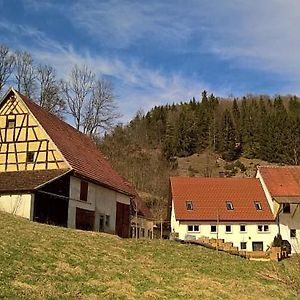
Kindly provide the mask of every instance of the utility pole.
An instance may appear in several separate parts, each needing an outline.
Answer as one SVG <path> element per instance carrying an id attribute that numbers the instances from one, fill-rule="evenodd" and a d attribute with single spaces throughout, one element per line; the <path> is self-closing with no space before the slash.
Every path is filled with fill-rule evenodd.
<path id="1" fill-rule="evenodd" d="M 219 208 L 217 208 L 217 241 L 216 246 L 217 244 L 216 249 L 218 252 L 218 246 L 219 232 Z"/>
<path id="2" fill-rule="evenodd" d="M 138 239 L 138 212 L 137 201 L 136 199 L 135 206 L 135 226 L 136 224 L 135 231 L 135 238 Z"/>
<path id="3" fill-rule="evenodd" d="M 160 225 L 161 223 L 160 230 L 161 228 L 160 233 L 160 239 L 162 239 L 163 233 L 162 225 L 163 221 L 162 222 L 162 218 L 161 216 Z"/>

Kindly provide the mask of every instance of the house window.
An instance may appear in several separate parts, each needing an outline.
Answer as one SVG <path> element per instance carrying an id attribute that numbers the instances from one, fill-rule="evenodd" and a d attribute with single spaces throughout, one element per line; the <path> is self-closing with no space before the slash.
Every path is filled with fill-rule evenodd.
<path id="1" fill-rule="evenodd" d="M 99 224 L 99 231 L 102 232 L 104 231 L 104 215 L 100 215 Z"/>
<path id="2" fill-rule="evenodd" d="M 188 232 L 200 232 L 200 226 L 198 225 L 188 225 Z"/>
<path id="3" fill-rule="evenodd" d="M 284 203 L 283 206 L 283 213 L 285 213 L 289 214 L 290 212 L 290 204 L 288 203 Z"/>
<path id="4" fill-rule="evenodd" d="M 13 117 L 9 117 L 7 120 L 6 128 L 14 128 L 16 125 L 16 119 L 14 115 Z"/>
<path id="5" fill-rule="evenodd" d="M 187 201 L 186 202 L 186 209 L 189 210 L 193 210 L 193 204 L 191 200 Z"/>
<path id="6" fill-rule="evenodd" d="M 296 238 L 296 229 L 290 229 L 290 237 L 292 238 Z"/>
<path id="7" fill-rule="evenodd" d="M 211 233 L 216 233 L 217 231 L 217 226 L 215 225 L 211 225 Z"/>
<path id="8" fill-rule="evenodd" d="M 232 232 L 231 229 L 231 225 L 226 225 L 225 229 L 226 233 L 231 233 Z"/>
<path id="9" fill-rule="evenodd" d="M 246 232 L 246 225 L 242 224 L 241 226 L 240 224 L 240 232 Z"/>
<path id="10" fill-rule="evenodd" d="M 258 232 L 269 232 L 269 225 L 258 225 Z"/>
<path id="11" fill-rule="evenodd" d="M 245 242 L 241 242 L 240 245 L 240 249 L 242 250 L 246 250 L 247 248 L 247 243 Z"/>
<path id="12" fill-rule="evenodd" d="M 226 201 L 226 206 L 227 210 L 234 210 L 233 204 L 232 201 Z"/>
<path id="13" fill-rule="evenodd" d="M 261 202 L 257 201 L 254 202 L 256 210 L 262 210 Z"/>
<path id="14" fill-rule="evenodd" d="M 33 163 L 34 161 L 35 152 L 31 151 L 27 152 L 27 154 L 26 159 L 27 163 Z"/>
<path id="15" fill-rule="evenodd" d="M 87 201 L 88 193 L 88 182 L 84 181 L 81 181 L 80 192 L 80 200 L 85 201 Z"/>
<path id="16" fill-rule="evenodd" d="M 106 227 L 110 227 L 110 216 L 108 215 L 106 215 L 105 221 L 105 225 Z"/>

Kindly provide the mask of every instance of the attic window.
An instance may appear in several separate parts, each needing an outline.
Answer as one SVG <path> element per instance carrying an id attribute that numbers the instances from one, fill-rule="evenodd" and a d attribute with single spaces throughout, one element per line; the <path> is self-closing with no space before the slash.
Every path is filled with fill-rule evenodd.
<path id="1" fill-rule="evenodd" d="M 284 203 L 283 206 L 283 213 L 290 213 L 290 204 L 288 203 Z"/>
<path id="2" fill-rule="evenodd" d="M 193 210 L 193 204 L 191 200 L 187 201 L 186 202 L 186 209 L 189 210 Z"/>
<path id="3" fill-rule="evenodd" d="M 80 189 L 80 200 L 85 201 L 87 201 L 88 195 L 88 182 L 82 180 L 81 182 Z"/>
<path id="4" fill-rule="evenodd" d="M 7 120 L 6 128 L 14 128 L 16 125 L 16 120 L 15 116 L 10 116 Z"/>
<path id="5" fill-rule="evenodd" d="M 227 210 L 234 210 L 233 204 L 232 201 L 226 201 L 226 206 Z"/>
<path id="6" fill-rule="evenodd" d="M 27 151 L 27 155 L 26 159 L 27 163 L 33 163 L 34 162 L 34 158 L 35 154 L 33 151 L 29 151 L 28 153 Z"/>
<path id="7" fill-rule="evenodd" d="M 262 210 L 261 202 L 257 201 L 254 202 L 256 210 Z"/>

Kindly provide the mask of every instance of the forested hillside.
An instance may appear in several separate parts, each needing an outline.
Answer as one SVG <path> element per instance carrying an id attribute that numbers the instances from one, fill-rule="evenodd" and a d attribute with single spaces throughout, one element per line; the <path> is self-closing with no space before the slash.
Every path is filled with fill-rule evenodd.
<path id="1" fill-rule="evenodd" d="M 139 190 L 158 197 L 166 198 L 168 194 L 168 178 L 170 174 L 175 174 L 178 163 L 178 158 L 192 155 L 196 153 L 206 153 L 211 156 L 218 157 L 228 166 L 241 157 L 251 159 L 260 159 L 271 163 L 290 164 L 298 165 L 300 152 L 300 100 L 295 96 L 278 96 L 274 97 L 249 95 L 241 98 L 227 99 L 215 97 L 213 94 L 209 95 L 204 91 L 200 100 L 194 98 L 188 102 L 155 107 L 146 113 L 138 112 L 135 118 L 126 126 L 117 126 L 112 132 L 104 137 L 100 145 L 101 149 L 112 162 L 117 170 L 132 182 Z M 244 166 L 239 161 L 234 163 L 242 170 Z M 208 172 L 200 176 L 210 176 L 212 172 Z M 191 176 L 195 175 L 192 171 Z"/>

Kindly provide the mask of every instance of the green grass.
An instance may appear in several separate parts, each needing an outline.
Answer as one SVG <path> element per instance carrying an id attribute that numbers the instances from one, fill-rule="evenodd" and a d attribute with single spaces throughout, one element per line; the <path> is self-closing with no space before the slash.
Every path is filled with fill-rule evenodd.
<path id="1" fill-rule="evenodd" d="M 296 299 L 297 284 L 293 281 L 292 274 L 296 274 L 299 270 L 293 260 L 287 260 L 279 263 L 263 262 L 255 262 L 200 247 L 180 244 L 172 241 L 146 240 L 123 240 L 110 235 L 66 229 L 35 223 L 4 213 L 0 213 L 0 299 L 144 299 L 199 299 L 203 298 L 214 299 Z"/>

